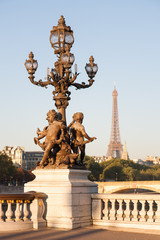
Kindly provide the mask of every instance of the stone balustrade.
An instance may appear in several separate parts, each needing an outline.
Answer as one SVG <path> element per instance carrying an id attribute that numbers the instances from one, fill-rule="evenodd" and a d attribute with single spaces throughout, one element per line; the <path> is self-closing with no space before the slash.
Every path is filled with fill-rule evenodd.
<path id="1" fill-rule="evenodd" d="M 160 230 L 160 194 L 141 194 L 143 195 L 137 194 L 92 194 L 92 217 L 94 225 L 99 225 L 107 227 L 132 228 L 147 229 L 151 229 Z"/>
<path id="2" fill-rule="evenodd" d="M 42 193 L 32 192 L 27 192 L 29 193 L 21 194 L 0 194 L 0 231 L 17 230 L 32 229 L 32 228 L 36 229 L 47 226 L 46 225 L 46 221 L 43 219 L 43 215 L 45 210 L 44 200 L 46 197 L 46 195 Z"/>

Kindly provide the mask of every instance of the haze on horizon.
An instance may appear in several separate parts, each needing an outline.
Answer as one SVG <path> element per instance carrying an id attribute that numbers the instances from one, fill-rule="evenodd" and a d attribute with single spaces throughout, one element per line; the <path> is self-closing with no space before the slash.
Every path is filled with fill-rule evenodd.
<path id="1" fill-rule="evenodd" d="M 34 54 L 39 66 L 35 76 L 35 80 L 44 79 L 47 73 L 47 67 L 52 68 L 56 58 L 49 42 L 50 30 L 57 24 L 61 14 L 65 17 L 66 23 L 73 30 L 75 41 L 71 51 L 75 56 L 75 63 L 77 63 L 80 74 L 77 79 L 78 83 L 88 80 L 84 67 L 92 54 L 99 68 L 92 88 L 77 91 L 71 87 L 71 100 L 67 109 L 67 123 L 72 122 L 72 115 L 76 112 L 84 112 L 84 123 L 87 132 L 91 137 L 96 136 L 97 140 L 87 145 L 85 154 L 100 156 L 106 155 L 110 138 L 112 114 L 112 94 L 115 80 L 118 93 L 118 105 L 120 132 L 122 144 L 126 141 L 130 158 L 144 158 L 148 155 L 160 156 L 160 143 L 159 139 L 160 131 L 159 91 L 160 87 L 160 1 L 138 0 L 133 1 L 121 0 L 83 0 L 76 2 L 72 0 L 58 2 L 51 0 L 6 1 L 2 0 L 0 4 L 0 17 L 1 35 L 0 42 L 1 50 L 0 67 L 1 90 L 0 99 L 1 104 L 0 145 L 0 150 L 5 146 L 24 146 L 27 151 L 35 150 L 40 151 L 39 147 L 34 144 L 33 139 L 36 134 L 37 126 L 41 129 L 47 125 L 46 114 L 49 109 L 55 108 L 52 98 L 53 87 L 48 89 L 37 87 L 30 83 L 24 64 L 31 50 Z"/>

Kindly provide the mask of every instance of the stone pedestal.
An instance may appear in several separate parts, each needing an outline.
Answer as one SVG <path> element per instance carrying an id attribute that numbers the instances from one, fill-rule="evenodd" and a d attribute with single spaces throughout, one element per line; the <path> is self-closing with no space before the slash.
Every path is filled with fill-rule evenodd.
<path id="1" fill-rule="evenodd" d="M 45 217 L 47 221 L 47 226 L 50 227 L 63 228 L 72 229 L 85 226 L 92 224 L 91 215 L 91 194 L 98 192 L 97 184 L 88 180 L 88 176 L 90 171 L 85 170 L 63 169 L 37 169 L 33 171 L 36 177 L 34 181 L 25 184 L 24 192 L 35 191 L 44 193 L 47 195 L 46 202 L 46 210 Z"/>

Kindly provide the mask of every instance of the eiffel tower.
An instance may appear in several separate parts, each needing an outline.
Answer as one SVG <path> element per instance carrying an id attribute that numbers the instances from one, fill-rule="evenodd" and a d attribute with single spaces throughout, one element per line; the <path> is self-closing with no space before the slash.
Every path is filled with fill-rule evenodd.
<path id="1" fill-rule="evenodd" d="M 123 149 L 123 145 L 121 144 L 120 133 L 119 127 L 118 114 L 118 110 L 117 99 L 118 93 L 116 89 L 116 87 L 114 84 L 114 89 L 112 93 L 113 98 L 112 113 L 112 124 L 111 133 L 110 142 L 108 146 L 108 148 L 107 157 L 111 159 L 111 158 L 115 158 L 120 159 L 122 156 Z"/>

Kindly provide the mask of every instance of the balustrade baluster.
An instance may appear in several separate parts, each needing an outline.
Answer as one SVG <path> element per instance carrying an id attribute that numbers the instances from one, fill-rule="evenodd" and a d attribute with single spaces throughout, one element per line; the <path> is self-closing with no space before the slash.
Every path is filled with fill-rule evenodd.
<path id="1" fill-rule="evenodd" d="M 146 205 L 146 200 L 142 200 L 139 202 L 143 205 L 142 206 L 140 213 L 140 222 L 146 222 L 147 218 L 146 220 L 146 207 L 145 209 Z"/>
<path id="2" fill-rule="evenodd" d="M 4 202 L 3 200 L 0 200 L 0 223 L 2 221 L 3 223 L 4 219 L 3 218 L 4 214 L 3 210 L 2 205 Z"/>
<path id="3" fill-rule="evenodd" d="M 130 200 L 126 199 L 128 200 L 125 200 L 126 206 L 126 210 L 125 208 L 124 215 L 123 214 L 124 217 L 124 221 L 130 221 L 130 212 L 131 214 L 130 207 Z"/>
<path id="4" fill-rule="evenodd" d="M 154 218 L 156 223 L 160 223 L 160 202 L 158 199 L 156 202 L 157 206 L 157 210 L 156 210 Z"/>
<path id="5" fill-rule="evenodd" d="M 28 215 L 29 217 L 28 204 L 29 203 L 31 202 L 29 200 L 25 200 L 24 203 L 24 221 L 28 221 L 29 219 Z"/>
<path id="6" fill-rule="evenodd" d="M 111 207 L 109 217 L 110 220 L 115 220 L 116 211 L 115 206 L 115 204 L 116 200 L 110 200 L 111 202 Z"/>
<path id="7" fill-rule="evenodd" d="M 13 212 L 12 209 L 11 204 L 14 203 L 14 200 L 7 200 L 8 207 L 6 213 L 6 218 L 7 216 L 6 221 L 13 221 L 12 216 L 13 216 Z"/>
<path id="8" fill-rule="evenodd" d="M 153 200 L 153 205 L 152 203 L 153 211 L 153 222 L 155 222 L 155 216 L 157 209 L 157 204 L 155 200 Z"/>
<path id="9" fill-rule="evenodd" d="M 121 221 L 123 221 L 123 201 L 121 198 L 119 201 L 118 199 L 119 207 L 117 210 L 116 216 L 116 220 Z"/>
<path id="10" fill-rule="evenodd" d="M 107 199 L 104 200 L 104 204 L 103 215 L 104 213 L 103 219 L 108 220 L 109 214 L 109 200 Z"/>
<path id="11" fill-rule="evenodd" d="M 15 221 L 19 221 L 23 220 L 21 219 L 22 211 L 20 209 L 20 204 L 24 202 L 21 200 L 17 200 L 16 202 L 16 206 L 15 217 Z"/>
<path id="12" fill-rule="evenodd" d="M 132 200 L 133 205 L 133 209 L 131 215 L 131 219 L 132 221 L 137 222 L 138 220 L 138 213 L 137 204 L 137 200 Z"/>
<path id="13" fill-rule="evenodd" d="M 147 222 L 153 222 L 153 200 L 147 200 L 147 201 L 149 205 L 149 210 L 147 212 Z"/>
<path id="14" fill-rule="evenodd" d="M 155 222 L 156 217 L 157 205 L 154 199 L 153 202 L 153 222 Z"/>

